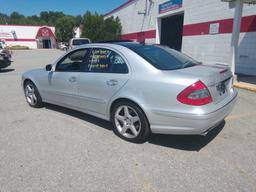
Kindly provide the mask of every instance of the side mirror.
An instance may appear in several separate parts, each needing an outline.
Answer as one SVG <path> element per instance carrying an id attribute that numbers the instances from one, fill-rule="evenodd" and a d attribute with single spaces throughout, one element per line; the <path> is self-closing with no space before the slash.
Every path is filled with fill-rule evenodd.
<path id="1" fill-rule="evenodd" d="M 46 71 L 51 71 L 52 70 L 52 66 L 53 65 L 49 64 L 47 65 L 46 66 Z"/>

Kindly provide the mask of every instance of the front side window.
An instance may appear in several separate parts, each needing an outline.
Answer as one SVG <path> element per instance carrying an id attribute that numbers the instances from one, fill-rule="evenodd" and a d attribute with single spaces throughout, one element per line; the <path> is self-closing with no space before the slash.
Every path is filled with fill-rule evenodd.
<path id="1" fill-rule="evenodd" d="M 124 60 L 120 55 L 113 51 L 108 49 L 100 48 L 95 48 L 93 49 L 92 49 L 90 54 L 89 56 L 88 63 L 86 69 L 86 71 L 91 72 L 110 73 L 128 73 L 128 69 L 127 65 Z"/>
<path id="2" fill-rule="evenodd" d="M 67 55 L 62 59 L 60 61 L 57 65 L 55 71 L 64 72 L 77 72 L 82 71 L 83 66 L 85 62 L 85 57 L 87 53 L 87 49 L 82 49 L 84 50 L 77 50 Z"/>

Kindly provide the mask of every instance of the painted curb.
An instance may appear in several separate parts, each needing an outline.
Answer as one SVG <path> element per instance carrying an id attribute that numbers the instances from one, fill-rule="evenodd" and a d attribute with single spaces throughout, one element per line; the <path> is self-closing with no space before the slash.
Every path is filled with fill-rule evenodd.
<path id="1" fill-rule="evenodd" d="M 249 91 L 256 92 L 256 85 L 251 84 L 247 83 L 239 82 L 235 82 L 234 85 L 234 87 L 247 90 Z"/>

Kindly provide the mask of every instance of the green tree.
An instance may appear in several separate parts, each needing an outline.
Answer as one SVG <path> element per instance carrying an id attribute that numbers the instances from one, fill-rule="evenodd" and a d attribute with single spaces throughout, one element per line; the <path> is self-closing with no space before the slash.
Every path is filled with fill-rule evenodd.
<path id="1" fill-rule="evenodd" d="M 33 16 L 28 16 L 26 20 L 28 21 L 26 21 L 27 23 L 25 24 L 34 25 L 47 25 L 47 23 L 38 16 L 36 15 L 31 15 Z"/>
<path id="2" fill-rule="evenodd" d="M 120 38 L 121 30 L 121 26 L 120 22 L 118 18 L 115 19 L 112 17 L 105 20 L 103 16 L 96 13 L 94 14 L 89 13 L 91 12 L 86 12 L 86 13 L 83 17 L 83 26 L 82 37 L 86 37 L 91 39 L 91 40 L 95 42 L 96 41 L 113 40 L 118 39 Z"/>
<path id="3" fill-rule="evenodd" d="M 83 26 L 82 37 L 86 37 L 91 39 L 93 41 L 102 40 L 102 36 L 103 37 L 101 32 L 102 32 L 104 20 L 103 17 L 99 16 L 97 13 L 93 15 L 89 12 L 87 11 L 83 18 Z"/>
<path id="4" fill-rule="evenodd" d="M 10 14 L 9 23 L 10 24 L 25 24 L 26 20 L 25 16 L 21 14 L 20 14 L 17 12 L 13 12 Z"/>
<path id="5" fill-rule="evenodd" d="M 17 19 L 21 19 L 25 18 L 25 16 L 21 14 L 20 14 L 17 12 L 12 12 L 10 15 L 10 19 L 14 19 L 13 20 Z"/>
<path id="6" fill-rule="evenodd" d="M 73 31 L 74 27 L 77 27 L 82 25 L 83 29 L 82 33 L 82 37 L 89 37 L 92 41 L 109 40 L 114 40 L 120 38 L 121 30 L 121 24 L 119 18 L 115 18 L 111 17 L 104 20 L 103 16 L 96 13 L 93 14 L 87 11 L 83 16 L 79 15 L 75 16 L 66 15 L 62 12 L 46 11 L 42 11 L 39 15 L 25 16 L 17 12 L 14 12 L 9 15 L 4 14 L 0 13 L 0 24 L 17 24 L 40 25 L 48 25 L 55 26 L 56 30 L 56 35 L 58 40 L 66 42 L 73 37 L 74 33 Z"/>
<path id="7" fill-rule="evenodd" d="M 76 17 L 75 15 L 75 26 L 78 27 L 81 25 L 83 21 L 83 17 L 81 15 L 77 15 Z"/>
<path id="8" fill-rule="evenodd" d="M 63 17 L 66 16 L 63 12 L 56 12 L 52 11 L 46 12 L 48 11 L 44 11 L 40 13 L 40 20 L 42 20 L 48 25 L 52 25 L 54 26 L 56 24 L 57 20 L 58 19 Z"/>
<path id="9" fill-rule="evenodd" d="M 75 25 L 75 21 L 74 17 L 70 16 L 64 16 L 58 19 L 57 19 L 55 27 L 56 27 L 56 36 L 59 41 L 64 42 L 68 42 L 74 35 L 73 28 L 74 30 Z"/>
<path id="10" fill-rule="evenodd" d="M 103 27 L 105 40 L 115 40 L 120 39 L 121 32 L 122 28 L 121 25 L 120 20 L 117 16 L 114 20 L 114 17 L 109 17 L 111 18 L 107 18 L 104 22 L 104 27 Z"/>
<path id="11" fill-rule="evenodd" d="M 9 20 L 9 16 L 5 14 L 1 13 L 0 14 L 0 24 L 8 24 Z"/>

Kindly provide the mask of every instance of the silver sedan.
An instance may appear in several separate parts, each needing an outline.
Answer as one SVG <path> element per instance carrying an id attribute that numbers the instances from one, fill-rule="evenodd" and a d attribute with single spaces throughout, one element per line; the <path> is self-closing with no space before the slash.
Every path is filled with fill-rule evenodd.
<path id="1" fill-rule="evenodd" d="M 72 50 L 65 54 L 54 63 L 43 69 L 38 69 L 26 72 L 22 76 L 22 84 L 28 104 L 32 107 L 42 107 L 44 103 L 50 103 L 74 109 L 113 122 L 113 130 L 119 137 L 132 142 L 142 142 L 146 140 L 150 133 L 171 134 L 182 134 L 205 135 L 220 123 L 231 111 L 235 103 L 237 92 L 232 86 L 232 74 L 228 67 L 218 65 L 210 66 L 202 64 L 183 54 L 167 47 L 155 45 L 145 45 L 128 42 L 117 43 L 101 43 L 84 45 Z"/>

